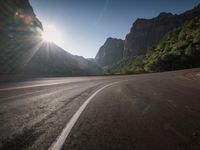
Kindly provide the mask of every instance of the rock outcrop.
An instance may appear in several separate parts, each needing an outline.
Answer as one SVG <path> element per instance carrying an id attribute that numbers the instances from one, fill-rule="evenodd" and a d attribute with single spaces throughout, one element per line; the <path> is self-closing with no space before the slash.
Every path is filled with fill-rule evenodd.
<path id="1" fill-rule="evenodd" d="M 2 41 L 4 37 L 6 42 L 6 40 L 9 40 L 16 41 L 16 42 L 20 40 L 27 40 L 32 38 L 37 35 L 38 36 L 40 36 L 43 29 L 41 22 L 37 19 L 30 4 L 28 0 L 1 0 L 0 3 L 0 25 L 1 39 Z"/>
<path id="2" fill-rule="evenodd" d="M 42 24 L 37 18 L 28 0 L 1 0 L 0 3 L 0 52 L 0 74 L 21 74 L 56 75 L 95 75 L 101 73 L 101 68 L 94 63 L 82 57 L 72 55 L 68 53 L 59 47 L 52 43 L 48 43 L 42 40 L 42 35 L 43 29 Z"/>
<path id="3" fill-rule="evenodd" d="M 193 19 L 193 18 L 200 17 L 200 5 L 199 5 L 194 8 L 184 13 L 180 14 L 180 15 L 162 12 L 157 17 L 150 19 L 144 19 L 140 18 L 138 19 L 134 22 L 129 34 L 126 36 L 125 40 L 126 41 L 109 38 L 105 43 L 100 49 L 97 54 L 95 59 L 97 63 L 101 66 L 108 66 L 118 62 L 118 60 L 131 58 L 135 56 L 145 55 L 153 46 L 156 46 L 163 37 L 170 31 L 181 26 L 184 23 Z"/>
<path id="4" fill-rule="evenodd" d="M 123 58 L 127 58 L 135 56 L 142 55 L 146 54 L 146 52 L 158 43 L 165 34 L 173 29 L 181 26 L 185 21 L 190 20 L 196 17 L 200 17 L 200 5 L 198 5 L 198 6 L 191 10 L 179 15 L 174 15 L 170 13 L 160 13 L 157 17 L 150 19 L 138 19 L 134 22 L 130 32 L 126 37 L 125 42 Z"/>
<path id="5" fill-rule="evenodd" d="M 119 39 L 108 38 L 104 44 L 99 50 L 95 58 L 96 61 L 99 65 L 104 67 L 105 66 L 111 65 L 116 62 L 122 59 L 123 58 L 124 42 L 123 40 Z"/>

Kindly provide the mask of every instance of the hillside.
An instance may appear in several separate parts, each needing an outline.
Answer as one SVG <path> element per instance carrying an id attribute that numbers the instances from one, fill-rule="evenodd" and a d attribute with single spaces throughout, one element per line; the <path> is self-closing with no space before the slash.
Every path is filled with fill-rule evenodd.
<path id="1" fill-rule="evenodd" d="M 43 29 L 42 24 L 37 18 L 28 0 L 0 0 L 0 20 L 1 18 L 0 27 L 0 67 L 0 74 L 19 74 L 50 75 L 92 75 L 101 74 L 101 68 L 94 63 L 82 57 L 72 55 L 68 53 L 56 45 L 52 43 L 48 43 L 42 40 L 42 35 Z"/>
<path id="2" fill-rule="evenodd" d="M 127 58 L 145 54 L 162 39 L 165 34 L 170 31 L 181 26 L 184 22 L 192 19 L 196 17 L 200 17 L 200 5 L 199 5 L 194 8 L 179 15 L 175 14 L 167 13 L 163 12 L 158 15 L 157 17 L 150 19 L 138 19 L 134 22 L 130 32 L 126 37 L 125 41 L 124 52 L 123 58 Z"/>
<path id="3" fill-rule="evenodd" d="M 182 27 L 175 29 L 167 34 L 161 41 L 158 45 L 147 54 L 146 61 L 145 70 L 150 71 L 156 71 L 171 70 L 182 69 L 186 68 L 199 67 L 200 65 L 200 21 L 199 17 L 194 19 L 186 22 Z"/>
<path id="4" fill-rule="evenodd" d="M 108 47 L 105 50 L 105 47 L 103 51 L 101 47 L 99 51 L 97 55 L 99 57 L 98 58 L 97 62 L 102 66 L 102 64 L 111 65 L 118 62 L 119 61 L 123 61 L 122 59 L 129 59 L 133 57 L 145 55 L 152 49 L 152 47 L 156 46 L 165 35 L 169 32 L 176 28 L 178 28 L 184 24 L 185 22 L 195 18 L 196 17 L 200 17 L 200 4 L 192 9 L 181 14 L 174 14 L 163 12 L 161 13 L 156 17 L 149 19 L 140 18 L 138 19 L 134 22 L 130 31 L 127 35 L 124 42 L 124 46 L 121 54 L 119 57 L 118 49 L 114 47 L 115 49 Z M 107 63 L 108 60 L 112 61 L 112 63 Z M 113 43 L 110 43 L 110 45 L 115 45 L 114 41 Z M 114 59 L 115 57 L 116 56 L 121 59 Z M 112 51 L 112 55 L 109 55 L 110 51 Z M 101 55 L 98 54 L 100 53 Z M 105 58 L 106 55 L 106 60 Z"/>
<path id="5" fill-rule="evenodd" d="M 118 72 L 126 74 L 131 73 L 152 72 L 165 71 L 183 69 L 189 68 L 200 67 L 200 18 L 195 18 L 191 20 L 184 23 L 181 27 L 177 28 L 172 31 L 168 32 L 156 46 L 149 51 L 146 55 L 133 57 L 132 59 L 125 59 L 107 68 L 107 72 L 110 73 L 116 73 Z"/>

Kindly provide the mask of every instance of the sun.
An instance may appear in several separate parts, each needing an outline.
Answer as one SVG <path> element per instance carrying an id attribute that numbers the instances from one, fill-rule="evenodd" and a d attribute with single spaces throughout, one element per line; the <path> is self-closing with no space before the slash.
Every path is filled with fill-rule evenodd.
<path id="1" fill-rule="evenodd" d="M 49 25 L 44 28 L 44 32 L 42 34 L 42 39 L 46 42 L 52 42 L 59 45 L 60 44 L 62 43 L 62 37 L 60 32 L 56 26 L 54 25 Z"/>

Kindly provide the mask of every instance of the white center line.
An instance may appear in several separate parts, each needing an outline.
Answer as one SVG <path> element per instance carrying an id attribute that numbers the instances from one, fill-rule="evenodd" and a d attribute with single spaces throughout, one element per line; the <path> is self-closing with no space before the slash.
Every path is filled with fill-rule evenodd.
<path id="1" fill-rule="evenodd" d="M 103 87 L 98 90 L 87 99 L 78 110 L 72 117 L 65 127 L 61 133 L 57 138 L 55 142 L 50 146 L 49 150 L 59 150 L 61 149 L 69 134 L 77 121 L 84 110 L 89 103 L 99 92 L 108 87 L 115 84 L 119 83 L 120 82 L 116 82 L 109 84 Z"/>

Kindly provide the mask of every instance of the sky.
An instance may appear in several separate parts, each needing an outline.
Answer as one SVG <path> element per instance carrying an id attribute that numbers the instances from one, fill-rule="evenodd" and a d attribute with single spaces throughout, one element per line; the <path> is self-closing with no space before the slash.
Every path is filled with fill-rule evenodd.
<path id="1" fill-rule="evenodd" d="M 44 29 L 49 27 L 53 25 L 57 30 L 62 38 L 62 42 L 56 43 L 61 47 L 70 53 L 88 58 L 94 58 L 99 49 L 104 43 L 108 37 L 118 38 L 125 39 L 126 34 L 128 34 L 133 23 L 137 18 L 151 18 L 157 16 L 161 12 L 170 12 L 174 14 L 179 14 L 194 7 L 195 6 L 200 3 L 200 0 L 29 0 L 32 6 L 37 17 L 39 18 L 43 25 Z"/>

